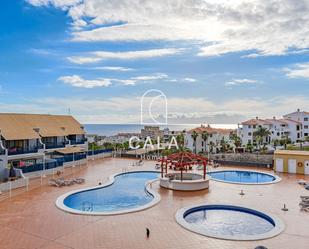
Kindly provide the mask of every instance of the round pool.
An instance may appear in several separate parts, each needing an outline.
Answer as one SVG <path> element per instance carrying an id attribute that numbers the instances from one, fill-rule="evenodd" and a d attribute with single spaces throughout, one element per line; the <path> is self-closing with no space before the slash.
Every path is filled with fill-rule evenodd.
<path id="1" fill-rule="evenodd" d="M 176 220 L 180 225 L 189 230 L 206 236 L 223 239 L 234 240 L 258 240 L 273 237 L 282 232 L 284 228 L 283 222 L 276 217 L 251 209 L 243 207 L 228 205 L 204 205 L 202 206 L 197 206 L 180 209 L 176 214 Z"/>
<path id="2" fill-rule="evenodd" d="M 268 184 L 277 182 L 281 180 L 278 176 L 270 175 L 272 174 L 263 173 L 255 171 L 233 170 L 224 170 L 220 171 L 216 171 L 210 172 L 208 174 L 211 178 L 213 180 L 225 182 L 229 183 L 246 184 Z"/>

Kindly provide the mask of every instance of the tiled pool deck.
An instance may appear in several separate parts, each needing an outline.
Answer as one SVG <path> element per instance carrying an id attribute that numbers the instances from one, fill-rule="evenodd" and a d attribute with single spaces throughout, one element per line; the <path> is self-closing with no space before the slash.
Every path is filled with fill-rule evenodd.
<path id="1" fill-rule="evenodd" d="M 162 198 L 161 202 L 152 208 L 140 212 L 114 216 L 85 216 L 66 213 L 56 208 L 55 201 L 58 196 L 73 189 L 81 188 L 80 184 L 69 187 L 57 188 L 44 185 L 0 202 L 0 249 L 18 249 L 22 248 L 29 249 L 39 248 L 62 249 L 68 248 L 89 249 L 173 249 L 193 249 L 197 248 L 214 249 L 247 249 L 254 248 L 259 245 L 263 245 L 271 249 L 309 249 L 309 213 L 300 212 L 298 205 L 300 195 L 309 195 L 309 192 L 297 184 L 297 179 L 305 179 L 309 182 L 309 177 L 281 174 L 282 181 L 275 184 L 257 186 L 229 184 L 211 181 L 209 190 L 189 193 L 177 192 L 158 188 L 157 184 L 152 185 L 160 194 Z M 219 203 L 245 206 L 279 216 L 287 226 L 284 232 L 278 236 L 270 239 L 253 242 L 239 242 L 214 239 L 195 234 L 184 229 L 175 222 L 174 216 L 177 209 L 194 204 Z M 92 186 L 106 181 L 109 175 L 119 172 L 132 165 L 132 160 L 126 159 L 116 159 L 109 158 L 89 162 L 88 167 L 84 166 L 80 169 L 72 170 L 74 177 L 79 176 L 86 178 L 86 183 L 81 187 Z M 141 167 L 130 167 L 131 169 L 140 170 L 154 169 L 154 162 L 147 162 Z M 146 238 L 145 230 L 147 226 L 151 232 L 150 239 Z M 281 209 L 285 202 L 290 210 L 284 213 Z M 239 195 L 241 188 L 245 192 L 244 196 Z"/>

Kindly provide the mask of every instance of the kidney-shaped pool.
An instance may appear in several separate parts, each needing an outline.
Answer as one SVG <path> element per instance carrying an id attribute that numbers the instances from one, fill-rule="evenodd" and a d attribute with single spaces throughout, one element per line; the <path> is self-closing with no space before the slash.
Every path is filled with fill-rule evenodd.
<path id="1" fill-rule="evenodd" d="M 159 177 L 159 172 L 147 171 L 138 171 L 136 172 L 122 173 L 114 176 L 109 183 L 103 186 L 97 186 L 93 188 L 82 189 L 64 194 L 57 199 L 56 204 L 62 210 L 78 214 L 104 215 L 123 213 L 137 211 L 153 205 L 159 201 L 160 197 L 149 189 L 147 186 L 147 182 L 155 180 Z"/>

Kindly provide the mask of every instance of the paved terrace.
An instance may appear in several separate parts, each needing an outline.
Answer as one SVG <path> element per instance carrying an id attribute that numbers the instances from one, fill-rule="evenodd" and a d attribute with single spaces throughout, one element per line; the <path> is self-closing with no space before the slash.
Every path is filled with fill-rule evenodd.
<path id="1" fill-rule="evenodd" d="M 280 183 L 260 186 L 248 186 L 222 183 L 211 181 L 209 190 L 189 193 L 177 192 L 161 189 L 155 184 L 153 185 L 163 198 L 159 204 L 149 209 L 135 213 L 113 216 L 87 216 L 70 214 L 57 209 L 54 203 L 58 196 L 70 190 L 80 188 L 80 185 L 60 188 L 51 187 L 46 185 L 48 179 L 44 177 L 42 187 L 39 180 L 30 182 L 30 191 L 22 190 L 14 191 L 11 199 L 2 194 L 0 205 L 0 248 L 5 249 L 32 249 L 36 248 L 53 249 L 66 249 L 70 248 L 83 249 L 159 249 L 197 249 L 231 249 L 235 248 L 248 249 L 263 245 L 271 249 L 290 249 L 294 248 L 303 249 L 308 248 L 309 242 L 309 214 L 300 212 L 298 205 L 300 195 L 309 195 L 309 191 L 307 191 L 296 183 L 299 178 L 303 180 L 304 176 L 286 175 L 281 174 L 283 179 Z M 251 242 L 239 242 L 214 239 L 195 234 L 179 226 L 174 219 L 174 214 L 179 208 L 189 205 L 202 203 L 226 203 L 245 206 L 258 209 L 279 216 L 286 225 L 285 231 L 277 237 L 261 241 Z M 133 161 L 128 159 L 120 159 L 109 158 L 93 161 L 89 161 L 88 166 L 77 167 L 72 169 L 67 169 L 66 177 L 86 177 L 86 182 L 82 187 L 97 185 L 99 181 L 106 182 L 108 176 L 129 167 L 137 170 L 154 169 L 154 162 L 147 162 L 141 167 L 131 167 Z M 146 227 L 150 227 L 151 235 L 148 240 L 144 232 Z M 284 202 L 290 210 L 285 213 L 281 210 Z M 241 189 L 245 191 L 245 196 L 238 195 Z"/>

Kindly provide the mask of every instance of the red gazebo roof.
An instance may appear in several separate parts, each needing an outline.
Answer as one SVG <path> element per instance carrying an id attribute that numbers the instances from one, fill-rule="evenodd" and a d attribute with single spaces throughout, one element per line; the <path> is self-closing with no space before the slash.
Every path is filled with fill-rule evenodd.
<path id="1" fill-rule="evenodd" d="M 163 178 L 163 168 L 165 163 L 165 173 L 167 173 L 168 164 L 169 166 L 178 168 L 181 170 L 186 169 L 192 165 L 199 163 L 202 163 L 204 166 L 204 180 L 206 176 L 206 167 L 208 159 L 208 158 L 189 152 L 178 152 L 165 157 L 158 160 L 161 164 L 161 174 Z"/>

